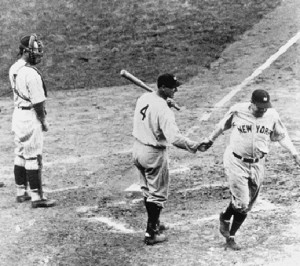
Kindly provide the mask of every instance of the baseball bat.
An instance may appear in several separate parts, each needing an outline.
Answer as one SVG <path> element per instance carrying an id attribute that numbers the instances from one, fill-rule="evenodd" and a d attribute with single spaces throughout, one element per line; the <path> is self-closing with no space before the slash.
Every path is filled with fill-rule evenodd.
<path id="1" fill-rule="evenodd" d="M 127 71 L 125 70 L 121 70 L 120 75 L 125 78 L 132 82 L 134 84 L 146 90 L 146 91 L 153 92 L 154 90 L 150 87 L 147 85 L 142 81 Z M 177 110 L 180 110 L 180 108 L 175 102 L 175 104 L 171 106 L 173 107 Z"/>

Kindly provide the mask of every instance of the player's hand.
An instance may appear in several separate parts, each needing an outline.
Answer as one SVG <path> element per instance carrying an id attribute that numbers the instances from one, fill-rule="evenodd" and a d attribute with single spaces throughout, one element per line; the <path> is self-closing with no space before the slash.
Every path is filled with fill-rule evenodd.
<path id="1" fill-rule="evenodd" d="M 297 165 L 300 166 L 300 155 L 298 154 L 294 155 L 293 156 L 293 157 Z"/>
<path id="2" fill-rule="evenodd" d="M 49 125 L 47 121 L 45 120 L 41 122 L 42 126 L 42 131 L 47 132 L 49 129 Z"/>
<path id="3" fill-rule="evenodd" d="M 213 141 L 209 140 L 210 139 L 205 138 L 200 144 L 198 148 L 199 151 L 204 152 L 208 150 L 213 144 Z"/>
<path id="4" fill-rule="evenodd" d="M 166 99 L 168 100 L 166 100 L 169 107 L 172 108 L 170 107 L 175 107 L 176 105 L 175 101 L 173 99 L 169 98 Z"/>

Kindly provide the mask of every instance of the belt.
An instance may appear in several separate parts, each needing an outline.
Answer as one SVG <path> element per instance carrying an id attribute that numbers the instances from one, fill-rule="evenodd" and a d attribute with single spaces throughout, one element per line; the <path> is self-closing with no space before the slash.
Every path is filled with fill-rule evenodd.
<path id="1" fill-rule="evenodd" d="M 30 106 L 26 107 L 18 106 L 19 109 L 24 110 L 30 110 L 33 108 Z"/>
<path id="2" fill-rule="evenodd" d="M 262 158 L 245 158 L 233 152 L 233 155 L 237 158 L 243 161 L 243 162 L 250 163 L 256 163 L 261 159 L 265 156 L 260 157 Z"/>
<path id="3" fill-rule="evenodd" d="M 156 146 L 148 144 L 144 144 L 147 146 L 151 147 L 155 149 L 161 150 L 165 150 L 167 148 L 164 146 Z"/>

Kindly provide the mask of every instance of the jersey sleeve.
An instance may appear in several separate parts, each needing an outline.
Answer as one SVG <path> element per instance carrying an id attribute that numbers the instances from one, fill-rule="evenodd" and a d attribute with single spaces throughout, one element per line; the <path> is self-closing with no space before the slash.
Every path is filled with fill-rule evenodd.
<path id="1" fill-rule="evenodd" d="M 46 98 L 43 87 L 43 83 L 40 75 L 34 70 L 32 70 L 32 74 L 30 75 L 28 75 L 27 83 L 30 100 L 31 100 L 32 104 L 35 104 L 40 103 L 46 100 Z"/>
<path id="2" fill-rule="evenodd" d="M 169 109 L 160 116 L 160 120 L 159 123 L 164 135 L 169 143 L 170 143 L 178 148 L 180 148 L 188 151 L 192 153 L 196 152 L 199 145 L 199 143 L 191 140 L 181 134 L 179 129 L 176 123 L 174 113 Z"/>
<path id="3" fill-rule="evenodd" d="M 275 114 L 275 120 L 274 124 L 273 131 L 270 135 L 270 137 L 271 141 L 276 142 L 281 140 L 287 136 L 287 130 L 283 123 L 282 122 L 277 112 Z"/>
<path id="4" fill-rule="evenodd" d="M 236 112 L 235 106 L 234 106 L 230 108 L 230 109 L 224 116 L 220 121 L 215 127 L 209 138 L 211 141 L 215 141 L 219 135 L 220 135 L 225 131 L 231 128 L 233 118 L 237 111 Z"/>

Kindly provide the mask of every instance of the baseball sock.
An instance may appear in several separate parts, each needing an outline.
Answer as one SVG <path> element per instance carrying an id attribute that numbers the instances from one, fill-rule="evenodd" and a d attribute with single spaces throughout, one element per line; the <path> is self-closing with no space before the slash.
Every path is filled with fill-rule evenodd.
<path id="1" fill-rule="evenodd" d="M 244 213 L 240 213 L 236 211 L 235 211 L 233 220 L 231 225 L 230 232 L 230 236 L 233 237 L 234 237 L 236 233 L 245 220 L 247 216 L 248 215 Z"/>
<path id="2" fill-rule="evenodd" d="M 40 170 L 26 170 L 26 172 L 28 179 L 31 191 L 32 201 L 36 201 L 41 199 L 42 187 L 40 175 Z"/>
<path id="3" fill-rule="evenodd" d="M 229 221 L 231 219 L 232 215 L 234 215 L 235 212 L 232 206 L 232 202 L 230 202 L 229 206 L 228 206 L 224 212 L 223 211 L 222 217 L 224 220 Z"/>
<path id="4" fill-rule="evenodd" d="M 145 201 L 145 203 L 148 215 L 147 228 L 147 232 L 153 237 L 154 234 L 156 233 L 157 229 L 158 222 L 161 210 L 161 207 L 160 207 L 156 204 L 152 202 L 149 202 Z"/>
<path id="5" fill-rule="evenodd" d="M 27 182 L 26 175 L 26 171 L 25 167 L 17 165 L 14 165 L 14 171 L 15 181 L 17 188 L 17 196 L 21 196 L 25 194 Z"/>

